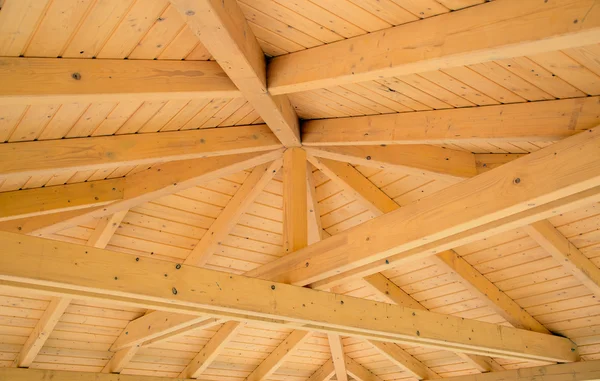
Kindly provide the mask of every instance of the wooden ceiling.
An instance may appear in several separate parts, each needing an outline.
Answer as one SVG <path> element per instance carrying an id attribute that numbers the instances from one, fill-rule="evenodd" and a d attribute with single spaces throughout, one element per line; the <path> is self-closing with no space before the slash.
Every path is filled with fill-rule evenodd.
<path id="1" fill-rule="evenodd" d="M 595 380 L 600 378 L 600 145 L 600 23 L 599 0 L 52 0 L 0 0 L 0 335 L 0 380 L 109 381 L 163 381 L 178 379 L 242 381 L 408 380 L 515 381 Z"/>

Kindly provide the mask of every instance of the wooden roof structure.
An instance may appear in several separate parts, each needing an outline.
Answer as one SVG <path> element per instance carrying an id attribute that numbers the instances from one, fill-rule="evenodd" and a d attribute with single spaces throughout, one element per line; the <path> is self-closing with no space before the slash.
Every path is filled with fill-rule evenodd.
<path id="1" fill-rule="evenodd" d="M 591 381 L 600 379 L 600 126 L 600 0 L 0 0 L 0 381 L 160 381 L 198 379 L 208 381 L 404 381 L 445 379 L 457 381 Z"/>

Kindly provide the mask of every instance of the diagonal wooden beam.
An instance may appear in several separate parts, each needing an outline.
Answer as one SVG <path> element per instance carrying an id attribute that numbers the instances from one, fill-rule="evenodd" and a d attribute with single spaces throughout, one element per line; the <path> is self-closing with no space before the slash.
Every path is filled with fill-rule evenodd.
<path id="1" fill-rule="evenodd" d="M 272 130 L 282 143 L 287 147 L 300 146 L 300 139 L 298 119 L 294 109 L 286 96 L 273 96 L 267 92 L 266 71 L 266 63 L 263 51 L 249 26 L 243 13 L 236 1 L 232 0 L 171 0 L 172 4 L 176 7 L 185 19 L 188 25 L 197 36 L 249 102 Z"/>
<path id="2" fill-rule="evenodd" d="M 270 62 L 268 74 L 269 91 L 273 94 L 289 93 L 429 71 L 551 51 L 600 43 L 600 17 L 594 0 L 549 1 L 540 4 L 537 0 L 516 1 L 508 0 L 488 3 L 422 20 L 277 57 Z M 546 23 L 549 19 L 553 21 L 551 26 Z"/>
<path id="3" fill-rule="evenodd" d="M 337 381 L 348 381 L 347 372 L 345 358 L 346 357 L 343 346 L 342 340 L 340 336 L 335 334 L 328 334 L 328 340 Z"/>
<path id="4" fill-rule="evenodd" d="M 62 171 L 79 171 L 97 169 L 115 168 L 121 166 L 153 164 L 157 162 L 162 162 L 266 151 L 281 148 L 281 144 L 265 125 L 247 126 L 141 134 L 119 135 L 99 137 L 8 143 L 0 145 L 0 178 L 9 175 L 53 175 Z"/>
<path id="5" fill-rule="evenodd" d="M 364 278 L 365 284 L 391 304 L 396 304 L 409 308 L 428 311 L 429 310 L 416 300 L 406 293 L 403 290 L 380 273 L 376 273 Z M 393 357 L 392 361 L 397 363 L 421 379 L 441 378 L 430 369 L 400 348 L 387 345 L 381 345 L 374 341 L 369 341 L 387 357 Z M 456 354 L 481 372 L 486 372 L 504 370 L 502 366 L 490 357 L 461 353 Z"/>
<path id="6" fill-rule="evenodd" d="M 305 121 L 302 126 L 302 138 L 304 146 L 377 145 L 399 145 L 432 144 L 497 142 L 548 142 L 560 140 L 596 126 L 600 113 L 600 96 L 586 98 L 557 100 L 481 107 L 453 109 L 346 118 L 324 119 Z"/>
<path id="7" fill-rule="evenodd" d="M 20 351 L 13 363 L 14 366 L 19 367 L 30 367 L 35 358 L 46 342 L 54 328 L 69 305 L 72 300 L 69 298 L 52 298 L 49 305 L 44 312 Z"/>
<path id="8" fill-rule="evenodd" d="M 308 159 L 314 166 L 320 170 L 331 180 L 343 189 L 347 193 L 355 197 L 363 205 L 367 206 L 371 212 L 378 216 L 390 212 L 399 208 L 399 206 L 350 164 L 323 158 L 318 158 L 309 154 Z"/>
<path id="9" fill-rule="evenodd" d="M 540 323 L 472 266 L 455 252 L 451 249 L 430 257 L 433 263 L 449 272 L 452 277 L 458 282 L 464 286 L 475 296 L 486 303 L 487 306 L 510 323 L 514 327 L 531 330 L 542 333 L 550 334 L 550 332 Z"/>
<path id="10" fill-rule="evenodd" d="M 307 381 L 329 381 L 335 374 L 335 370 L 334 365 L 332 359 L 330 359 L 322 365 L 318 370 L 313 373 Z"/>
<path id="11" fill-rule="evenodd" d="M 516 381 L 561 381 L 565 380 L 580 381 L 597 381 L 600 377 L 600 360 L 589 361 L 518 369 L 499 372 L 492 372 L 487 374 L 467 375 L 446 378 L 443 380 L 456 381 L 503 381 L 507 380 Z M 0 368 L 0 379 L 15 381 L 44 381 L 48 380 L 61 381 L 169 381 L 174 379 L 169 377 L 144 376 L 140 375 L 117 375 L 101 374 L 90 372 L 82 372 L 47 370 L 30 369 Z M 330 379 L 327 372 L 332 372 L 333 366 L 330 360 L 314 373 L 308 381 L 326 381 Z M 182 381 L 192 381 L 187 379 Z"/>
<path id="12" fill-rule="evenodd" d="M 308 153 L 313 156 L 375 168 L 395 171 L 405 174 L 420 176 L 428 176 L 451 183 L 457 182 L 477 175 L 474 155 L 466 152 L 451 150 L 433 146 L 413 145 L 415 146 L 356 146 L 320 147 L 316 148 L 310 147 L 305 148 Z"/>
<path id="13" fill-rule="evenodd" d="M 346 355 L 344 358 L 345 366 L 348 373 L 352 378 L 358 381 L 382 381 L 382 379 L 374 374 L 354 360 Z"/>
<path id="14" fill-rule="evenodd" d="M 241 323 L 232 321 L 226 323 L 220 328 L 199 353 L 182 372 L 180 375 L 181 378 L 199 378 L 202 373 L 206 370 L 218 355 L 221 350 L 230 342 L 243 325 Z"/>
<path id="15" fill-rule="evenodd" d="M 306 152 L 300 148 L 289 148 L 284 152 L 283 159 L 283 229 L 284 253 L 288 254 L 307 246 L 308 238 L 307 211 L 307 169 Z"/>
<path id="16" fill-rule="evenodd" d="M 83 223 L 91 218 L 101 218 L 161 197 L 225 176 L 275 160 L 281 157 L 282 151 L 276 150 L 263 153 L 252 153 L 170 162 L 158 165 L 146 170 L 124 178 L 123 199 L 101 207 L 95 208 L 81 214 L 75 214 L 70 218 L 60 221 L 49 219 L 43 219 L 49 224 L 43 225 L 26 220 L 27 224 L 22 226 L 18 232 L 38 235 L 52 233 Z M 14 220 L 17 225 L 19 220 Z"/>
<path id="17" fill-rule="evenodd" d="M 303 344 L 310 334 L 309 332 L 295 330 L 265 359 L 259 365 L 245 380 L 248 381 L 260 381 L 268 379 L 283 363 L 289 355 L 293 353 L 299 346 Z"/>
<path id="18" fill-rule="evenodd" d="M 122 199 L 125 180 L 121 178 L 72 184 L 6 192 L 0 192 L 0 221 L 5 221 L 23 218 L 34 217 L 54 213 L 86 208 L 92 206 L 101 206 Z"/>
<path id="19" fill-rule="evenodd" d="M 387 258 L 392 255 L 404 256 L 406 260 L 416 260 L 457 246 L 455 240 L 449 248 L 451 237 L 464 233 L 463 242 L 470 242 L 478 234 L 470 234 L 468 230 L 477 231 L 489 223 L 494 223 L 532 209 L 600 186 L 600 127 L 571 137 L 485 173 L 461 182 L 390 213 L 378 217 L 251 271 L 248 275 L 299 285 L 304 285 Z"/>
<path id="20" fill-rule="evenodd" d="M 99 102 L 108 101 L 113 102 L 143 99 L 147 100 L 217 98 L 236 98 L 242 95 L 216 62 L 207 61 L 114 60 L 106 60 L 6 57 L 0 57 L 0 81 L 3 85 L 0 91 L 0 104 L 37 104 L 44 103 L 57 104 L 75 102 Z"/>
<path id="21" fill-rule="evenodd" d="M 530 236 L 568 271 L 598 297 L 600 297 L 600 269 L 589 259 L 547 220 L 542 220 L 529 225 L 525 229 Z"/>
<path id="22" fill-rule="evenodd" d="M 105 248 L 125 217 L 129 210 L 130 209 L 125 209 L 112 215 L 101 218 L 93 233 L 91 235 L 86 244 L 89 246 L 100 248 Z"/>
<path id="23" fill-rule="evenodd" d="M 323 279 L 310 284 L 310 288 L 323 289 L 328 289 L 349 281 L 363 278 L 369 275 L 399 266 L 407 260 L 407 256 L 414 255 L 428 254 L 432 255 L 440 251 L 446 250 L 512 230 L 519 227 L 563 213 L 576 210 L 586 206 L 600 201 L 600 187 L 595 187 L 585 191 L 538 206 L 532 208 L 493 222 L 487 223 L 480 226 L 435 242 L 402 253 L 390 255 L 383 259 Z"/>
<path id="24" fill-rule="evenodd" d="M 278 159 L 270 164 L 262 164 L 254 168 L 250 174 L 207 231 L 185 260 L 184 263 L 189 265 L 202 266 L 206 264 L 218 246 L 229 234 L 238 222 L 241 216 L 260 194 L 273 178 L 282 165 L 282 159 Z"/>
<path id="25" fill-rule="evenodd" d="M 382 355 L 387 359 L 401 368 L 407 370 L 414 377 L 420 380 L 439 379 L 443 377 L 441 377 L 418 360 L 405 351 L 397 345 L 393 343 L 389 343 L 374 341 L 369 341 L 378 351 Z"/>

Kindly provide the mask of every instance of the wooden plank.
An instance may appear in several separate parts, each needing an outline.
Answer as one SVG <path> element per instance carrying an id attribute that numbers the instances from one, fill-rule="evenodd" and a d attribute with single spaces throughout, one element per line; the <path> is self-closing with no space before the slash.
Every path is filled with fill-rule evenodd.
<path id="1" fill-rule="evenodd" d="M 351 195 L 357 199 L 364 205 L 368 207 L 370 211 L 376 215 L 384 214 L 397 209 L 398 205 L 350 164 L 328 159 L 320 158 L 309 155 L 308 159 L 314 166 L 320 170 L 331 180 L 338 185 L 349 195 Z"/>
<path id="2" fill-rule="evenodd" d="M 273 150 L 281 147 L 277 139 L 266 126 L 262 125 L 234 127 L 146 134 L 125 135 L 27 142 L 9 143 L 0 145 L 0 175 L 25 175 L 34 176 L 46 174 L 51 175 L 64 170 L 74 170 L 81 171 L 93 169 L 103 169 L 124 166 L 149 164 L 164 161 L 183 160 L 206 157 Z"/>
<path id="3" fill-rule="evenodd" d="M 406 144 L 491 143 L 496 142 L 516 142 L 557 141 L 587 129 L 595 127 L 600 116 L 600 97 L 590 97 L 581 99 L 570 99 L 461 109 L 426 111 L 385 115 L 314 120 L 303 122 L 302 138 L 304 146 Z"/>
<path id="4" fill-rule="evenodd" d="M 354 360 L 346 355 L 344 358 L 345 366 L 348 373 L 352 378 L 358 381 L 382 381 L 382 379 L 374 374 Z"/>
<path id="5" fill-rule="evenodd" d="M 393 254 L 412 260 L 425 257 L 456 246 L 444 247 L 453 235 L 464 234 L 463 239 L 468 241 L 477 235 L 466 233 L 472 229 L 480 229 L 483 225 L 501 220 L 536 207 L 583 192 L 600 185 L 600 128 L 567 138 L 553 145 L 515 160 L 495 169 L 459 183 L 393 212 L 383 215 L 251 271 L 247 275 L 299 285 L 304 285 L 387 258 Z M 428 250 L 422 250 L 426 245 L 430 245 Z"/>
<path id="6" fill-rule="evenodd" d="M 205 265 L 214 253 L 217 248 L 227 237 L 238 222 L 240 217 L 255 200 L 273 178 L 282 165 L 283 159 L 278 159 L 269 165 L 265 164 L 260 165 L 254 168 L 251 173 L 224 208 L 205 234 L 183 263 L 191 265 L 200 266 Z"/>
<path id="7" fill-rule="evenodd" d="M 600 297 L 600 269 L 575 246 L 547 220 L 542 220 L 529 225 L 525 229 L 529 235 L 570 273 L 581 282 L 598 297 Z"/>
<path id="8" fill-rule="evenodd" d="M 215 359 L 219 353 L 234 337 L 243 325 L 241 323 L 231 321 L 224 324 L 204 347 L 199 353 L 181 373 L 178 377 L 185 378 L 199 378 Z"/>
<path id="9" fill-rule="evenodd" d="M 269 91 L 273 94 L 281 94 L 367 81 L 472 64 L 599 43 L 600 12 L 594 8 L 595 0 L 573 0 L 540 4 L 536 0 L 516 1 L 492 2 L 426 19 L 274 58 L 269 65 L 268 79 Z M 551 26 L 546 23 L 548 19 L 554 20 Z M 479 23 L 484 18 L 487 23 Z"/>
<path id="10" fill-rule="evenodd" d="M 217 98 L 237 98 L 242 95 L 216 62 L 165 61 L 153 60 L 108 60 L 1 57 L 0 62 L 0 80 L 3 84 L 0 94 L 0 104 L 32 104 L 47 103 L 54 104 L 78 102 L 128 101 L 142 99 L 147 100 Z"/>
<path id="11" fill-rule="evenodd" d="M 437 179 L 452 182 L 456 182 L 476 175 L 475 159 L 472 153 L 446 149 L 439 147 L 422 145 L 406 146 L 399 146 L 362 146 L 316 147 L 305 147 L 306 152 L 313 156 L 380 169 L 385 169 L 405 174 L 420 176 L 431 176 Z"/>
<path id="12" fill-rule="evenodd" d="M 300 139 L 298 118 L 287 96 L 273 96 L 268 93 L 266 85 L 266 61 L 262 50 L 242 11 L 236 1 L 230 0 L 171 0 L 172 4 L 177 8 L 186 21 L 188 25 L 235 84 L 283 144 L 288 147 L 295 146 L 300 146 Z"/>
<path id="13" fill-rule="evenodd" d="M 324 364 L 316 371 L 313 373 L 307 381 L 327 381 L 331 379 L 335 374 L 335 369 L 333 363 L 334 362 L 330 359 Z"/>
<path id="14" fill-rule="evenodd" d="M 320 241 L 325 233 L 322 227 L 321 215 L 317 199 L 315 181 L 310 164 L 307 161 L 307 222 L 308 226 L 307 237 L 307 243 L 310 244 Z"/>
<path id="15" fill-rule="evenodd" d="M 85 208 L 92 206 L 99 206 L 123 199 L 124 186 L 125 180 L 121 178 L 55 186 L 7 192 L 0 193 L 0 221 L 30 217 Z"/>
<path id="16" fill-rule="evenodd" d="M 133 255 L 17 234 L 0 232 L 0 237 L 4 250 L 0 260 L 0 279 L 4 285 L 80 299 L 92 298 L 114 303 L 132 303 L 139 307 L 188 314 L 204 315 L 248 321 L 264 321 L 289 327 L 290 322 L 301 325 L 303 330 L 317 330 L 333 334 L 439 348 L 453 351 L 520 359 L 569 362 L 577 360 L 577 350 L 570 340 L 560 337 L 444 315 L 328 293 L 285 284 L 184 265 L 179 268 L 171 263 L 151 258 L 141 258 L 138 262 Z M 47 269 L 40 273 L 39 268 Z"/>
<path id="17" fill-rule="evenodd" d="M 308 241 L 307 188 L 307 169 L 306 152 L 300 148 L 289 148 L 284 152 L 283 161 L 283 228 L 284 252 L 288 254 L 305 247 Z"/>
<path id="18" fill-rule="evenodd" d="M 98 223 L 94 231 L 91 235 L 86 244 L 89 246 L 100 248 L 105 248 L 108 243 L 120 225 L 126 214 L 128 213 L 129 209 L 125 209 L 109 216 L 103 217 Z"/>
<path id="19" fill-rule="evenodd" d="M 467 288 L 470 292 L 481 300 L 485 301 L 489 307 L 515 327 L 548 334 L 551 333 L 547 329 L 491 282 L 471 265 L 452 250 L 448 250 L 431 257 L 432 262 L 445 269 L 453 277 Z"/>
<path id="20" fill-rule="evenodd" d="M 401 368 L 407 370 L 414 377 L 420 380 L 436 379 L 440 379 L 440 376 L 404 350 L 395 344 L 375 341 L 369 341 L 378 351 L 381 354 L 387 359 Z"/>
<path id="21" fill-rule="evenodd" d="M 305 331 L 294 330 L 267 358 L 263 360 L 260 364 L 245 380 L 248 381 L 259 381 L 268 379 L 299 346 L 302 345 L 309 335 L 309 332 Z"/>
<path id="22" fill-rule="evenodd" d="M 332 360 L 337 380 L 344 381 L 348 381 L 346 366 L 345 358 L 345 354 L 341 337 L 335 334 L 328 334 L 328 340 L 331 353 L 332 357 Z"/>
<path id="23" fill-rule="evenodd" d="M 25 220 L 25 224 L 16 226 L 18 231 L 29 234 L 42 234 L 53 233 L 85 222 L 92 218 L 101 218 L 174 193 L 229 175 L 278 159 L 283 153 L 279 150 L 263 153 L 252 153 L 170 162 L 153 167 L 125 178 L 124 193 L 124 199 L 101 207 L 86 209 L 84 213 L 78 214 L 74 213 L 72 217 L 61 221 L 43 218 L 42 222 L 30 221 L 29 219 L 15 220 L 17 222 Z"/>
<path id="24" fill-rule="evenodd" d="M 72 300 L 68 298 L 53 298 L 33 330 L 16 358 L 13 362 L 13 365 L 17 367 L 30 367 L 35 358 L 43 346 L 66 309 Z"/>

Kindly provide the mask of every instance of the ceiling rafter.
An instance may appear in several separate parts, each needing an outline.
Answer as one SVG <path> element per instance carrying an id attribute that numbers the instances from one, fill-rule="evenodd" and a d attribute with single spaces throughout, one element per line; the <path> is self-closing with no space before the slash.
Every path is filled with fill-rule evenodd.
<path id="1" fill-rule="evenodd" d="M 337 380 L 342 381 L 348 381 L 347 372 L 345 358 L 346 357 L 343 344 L 342 339 L 339 335 L 335 334 L 327 334 L 330 351 L 332 356 L 332 360 Z"/>
<path id="2" fill-rule="evenodd" d="M 305 331 L 294 330 L 276 347 L 259 365 L 245 380 L 248 381 L 261 381 L 269 378 L 286 360 L 297 349 L 307 340 L 311 332 Z"/>
<path id="3" fill-rule="evenodd" d="M 519 2 L 491 2 L 453 12 L 442 14 L 435 17 L 386 29 L 277 57 L 270 62 L 267 75 L 269 90 L 272 94 L 283 94 L 392 77 L 489 61 L 589 45 L 600 42 L 600 18 L 594 5 L 594 0 L 573 0 L 565 2 L 549 2 L 541 4 L 534 0 L 527 0 Z M 550 17 L 553 21 L 551 26 L 546 22 Z M 486 19 L 486 24 L 479 23 L 480 19 Z M 574 23 L 574 19 L 587 21 Z"/>
<path id="4" fill-rule="evenodd" d="M 245 98 L 251 103 L 259 114 L 283 144 L 288 147 L 301 146 L 300 139 L 298 116 L 286 95 L 274 96 L 267 91 L 266 72 L 266 63 L 264 54 L 242 11 L 235 0 L 170 0 L 185 19 L 188 25 L 242 93 Z"/>
<path id="5" fill-rule="evenodd" d="M 366 145 L 408 145 L 462 143 L 523 142 L 550 142 L 560 140 L 596 126 L 600 111 L 599 97 L 553 100 L 547 101 L 428 111 L 382 115 L 310 120 L 303 123 L 302 128 L 303 146 L 319 147 L 349 145 L 353 146 Z"/>

